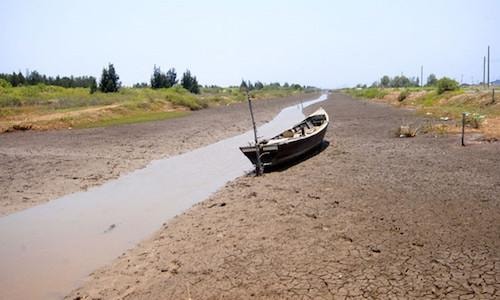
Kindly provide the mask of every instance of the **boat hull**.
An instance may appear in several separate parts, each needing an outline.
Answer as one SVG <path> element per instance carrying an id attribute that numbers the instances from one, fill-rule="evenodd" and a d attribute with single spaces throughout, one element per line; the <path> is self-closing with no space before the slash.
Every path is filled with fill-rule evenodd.
<path id="1" fill-rule="evenodd" d="M 320 146 L 324 138 L 328 126 L 325 126 L 322 130 L 312 135 L 299 139 L 287 141 L 283 143 L 269 145 L 263 144 L 259 145 L 259 149 L 261 157 L 261 162 L 264 167 L 277 166 L 292 161 L 297 158 Z M 254 165 L 257 164 L 257 158 L 255 146 L 240 147 L 240 149 L 243 153 Z"/>

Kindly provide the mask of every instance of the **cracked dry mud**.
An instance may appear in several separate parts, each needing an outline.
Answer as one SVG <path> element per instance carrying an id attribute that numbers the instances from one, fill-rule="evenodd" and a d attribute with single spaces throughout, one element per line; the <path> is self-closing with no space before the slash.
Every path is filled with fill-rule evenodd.
<path id="1" fill-rule="evenodd" d="M 182 118 L 154 122 L 111 127 L 80 130 L 63 130 L 40 132 L 19 132 L 0 134 L 0 192 L 0 217 L 33 206 L 67 194 L 87 189 L 136 169 L 143 168 L 152 160 L 168 157 L 189 151 L 247 131 L 251 124 L 248 115 L 248 107 L 245 102 L 232 105 L 200 110 Z M 296 103 L 301 100 L 318 98 L 319 94 L 308 94 L 279 99 L 254 101 L 255 110 L 258 115 L 257 121 L 261 123 L 271 120 L 282 108 Z"/>
<path id="2" fill-rule="evenodd" d="M 413 299 L 500 299 L 500 144 L 478 144 L 462 148 L 456 136 L 423 135 L 408 139 L 394 138 L 394 130 L 403 122 L 424 122 L 411 112 L 355 100 L 339 94 L 332 94 L 328 102 L 321 104 L 334 120 L 326 136 L 329 146 L 320 153 L 301 163 L 279 172 L 270 173 L 258 178 L 242 177 L 228 184 L 210 198 L 166 223 L 154 236 L 117 258 L 112 264 L 94 272 L 83 286 L 68 295 L 68 299 L 269 299 L 281 298 L 304 299 Z"/>

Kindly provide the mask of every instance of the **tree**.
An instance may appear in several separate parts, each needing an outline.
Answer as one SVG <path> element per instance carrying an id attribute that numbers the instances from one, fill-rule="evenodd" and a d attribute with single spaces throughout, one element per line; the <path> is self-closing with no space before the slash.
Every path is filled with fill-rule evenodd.
<path id="1" fill-rule="evenodd" d="M 256 90 L 260 90 L 264 88 L 264 86 L 262 82 L 258 81 L 256 81 L 254 85 L 254 87 Z"/>
<path id="2" fill-rule="evenodd" d="M 430 74 L 427 78 L 427 84 L 425 85 L 429 86 L 433 86 L 437 84 L 437 79 L 435 74 Z"/>
<path id="3" fill-rule="evenodd" d="M 395 76 L 391 81 L 391 82 L 390 86 L 393 87 L 397 88 L 400 87 L 407 87 L 411 86 L 411 82 L 406 76 L 402 75 L 400 76 Z"/>
<path id="4" fill-rule="evenodd" d="M 26 80 L 28 85 L 35 85 L 43 82 L 42 80 L 42 76 L 36 71 L 32 71 L 31 73 L 27 73 Z"/>
<path id="5" fill-rule="evenodd" d="M 161 72 L 161 69 L 155 65 L 154 68 L 153 74 L 151 78 L 151 88 L 156 89 L 163 88 L 167 87 L 166 86 L 167 79 L 165 74 Z"/>
<path id="6" fill-rule="evenodd" d="M 452 79 L 445 77 L 443 77 L 437 81 L 437 90 L 438 94 L 441 94 L 447 91 L 453 91 L 458 89 L 459 87 L 459 83 L 456 81 Z"/>
<path id="7" fill-rule="evenodd" d="M 195 94 L 199 94 L 200 92 L 199 86 L 196 76 L 193 79 L 193 81 L 192 86 L 190 91 Z"/>
<path id="8" fill-rule="evenodd" d="M 199 94 L 200 90 L 199 91 L 199 86 L 197 81 L 196 76 L 192 76 L 189 70 L 186 70 L 186 71 L 183 75 L 181 82 L 182 87 L 194 94 Z"/>
<path id="9" fill-rule="evenodd" d="M 248 86 L 246 81 L 244 80 L 243 79 L 240 85 L 240 91 L 243 91 L 244 92 L 248 90 Z"/>
<path id="10" fill-rule="evenodd" d="M 172 87 L 176 84 L 178 83 L 177 79 L 177 75 L 175 69 L 176 68 L 172 68 L 168 70 L 166 74 L 166 87 L 168 88 Z"/>
<path id="11" fill-rule="evenodd" d="M 381 78 L 380 82 L 380 86 L 384 88 L 386 88 L 390 86 L 391 78 L 390 80 L 389 76 L 385 75 Z"/>
<path id="12" fill-rule="evenodd" d="M 95 78 L 91 77 L 91 80 L 89 88 L 89 92 L 90 94 L 94 94 L 97 90 L 97 83 Z"/>
<path id="13" fill-rule="evenodd" d="M 138 82 L 140 83 L 135 83 L 133 86 L 133 88 L 147 88 L 149 87 L 148 83 L 144 82 Z"/>
<path id="14" fill-rule="evenodd" d="M 99 85 L 99 89 L 103 92 L 106 93 L 113 92 L 117 92 L 121 86 L 121 82 L 119 82 L 119 77 L 116 72 L 114 67 L 113 64 L 109 63 L 107 69 L 105 68 L 104 67 Z"/>

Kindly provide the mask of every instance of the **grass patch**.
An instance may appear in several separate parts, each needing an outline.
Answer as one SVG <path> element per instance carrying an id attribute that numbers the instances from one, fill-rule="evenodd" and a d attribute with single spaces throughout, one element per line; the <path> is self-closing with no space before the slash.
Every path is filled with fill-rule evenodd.
<path id="1" fill-rule="evenodd" d="M 379 88 L 368 88 L 364 89 L 347 89 L 343 91 L 350 95 L 357 98 L 372 99 L 381 99 L 389 93 L 387 90 Z"/>
<path id="2" fill-rule="evenodd" d="M 112 126 L 146 122 L 163 120 L 181 117 L 185 116 L 190 113 L 186 111 L 173 111 L 171 112 L 146 112 L 123 116 L 118 117 L 114 117 L 101 119 L 97 121 L 81 121 L 73 125 L 74 128 L 84 128 L 107 127 Z"/>
<path id="3" fill-rule="evenodd" d="M 475 129 L 479 129 L 490 136 L 500 137 L 500 103 L 493 100 L 492 91 L 479 88 L 480 87 L 460 88 L 453 86 L 450 88 L 446 87 L 438 91 L 438 87 L 416 87 L 401 89 L 391 88 L 383 89 L 384 95 L 379 88 L 359 89 L 350 89 L 342 90 L 346 93 L 354 97 L 372 99 L 379 99 L 396 106 L 405 106 L 415 108 L 420 115 L 433 116 L 439 121 L 454 120 L 449 124 L 440 124 L 421 129 L 421 132 L 455 132 L 461 125 L 462 113 L 469 112 L 466 122 L 468 128 Z M 396 133 L 400 136 L 411 136 L 413 132 L 412 128 L 403 125 Z"/>
<path id="4" fill-rule="evenodd" d="M 171 88 L 160 89 L 140 88 L 122 88 L 116 93 L 105 93 L 97 92 L 90 94 L 87 88 L 66 88 L 41 84 L 32 86 L 24 86 L 14 87 L 4 84 L 0 88 L 0 132 L 14 130 L 20 126 L 35 129 L 47 129 L 72 127 L 81 128 L 108 126 L 166 119 L 185 115 L 187 110 L 197 110 L 212 106 L 224 105 L 242 101 L 246 101 L 246 94 L 237 87 L 223 88 L 203 88 L 201 94 L 197 95 L 191 93 L 178 85 Z M 265 99 L 276 98 L 316 91 L 312 89 L 298 89 L 266 86 L 264 89 L 251 91 L 252 97 L 256 99 Z"/>

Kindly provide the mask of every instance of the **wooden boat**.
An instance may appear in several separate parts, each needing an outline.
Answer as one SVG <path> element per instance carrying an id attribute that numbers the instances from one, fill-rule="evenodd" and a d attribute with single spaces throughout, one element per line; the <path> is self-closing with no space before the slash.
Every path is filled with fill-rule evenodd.
<path id="1" fill-rule="evenodd" d="M 276 136 L 268 140 L 263 140 L 258 143 L 262 166 L 265 167 L 275 166 L 292 160 L 300 156 L 321 145 L 329 123 L 329 116 L 323 108 L 320 108 L 298 124 Z M 254 144 L 248 146 L 240 147 L 240 149 L 247 158 L 255 165 L 257 164 L 256 148 Z"/>

